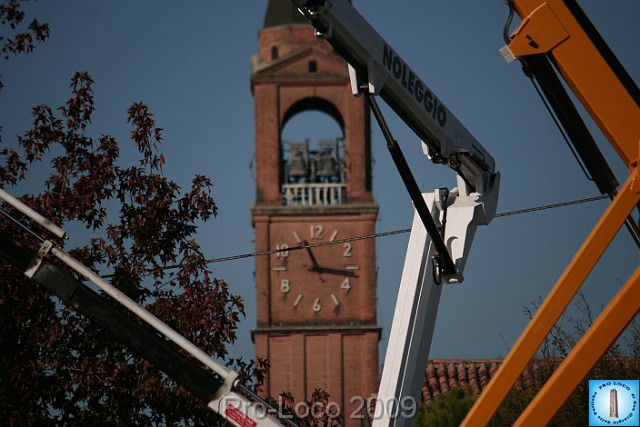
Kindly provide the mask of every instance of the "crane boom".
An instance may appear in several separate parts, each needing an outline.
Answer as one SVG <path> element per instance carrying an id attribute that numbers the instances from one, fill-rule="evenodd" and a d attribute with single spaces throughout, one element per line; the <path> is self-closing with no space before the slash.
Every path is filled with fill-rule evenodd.
<path id="1" fill-rule="evenodd" d="M 295 427 L 293 423 L 239 382 L 239 374 L 220 364 L 146 309 L 69 254 L 50 240 L 45 240 L 33 233 L 43 243 L 37 253 L 13 238 L 6 230 L 0 229 L 0 257 L 23 271 L 26 276 L 99 325 L 117 339 L 146 360 L 152 363 L 190 391 L 212 410 L 236 427 L 280 427 L 284 425 Z M 67 235 L 63 230 L 0 188 L 0 201 L 4 201 L 59 238 Z M 57 259 L 85 279 L 91 282 L 113 299 L 107 300 L 72 276 L 61 267 L 49 261 L 50 256 Z M 0 209 L 2 214 L 21 226 L 21 221 Z M 125 313 L 133 314 L 146 325 L 140 324 Z M 116 306 L 125 308 L 126 312 Z"/>
<path id="2" fill-rule="evenodd" d="M 317 35 L 327 40 L 349 63 L 353 94 L 365 92 L 380 96 L 429 148 L 429 154 L 433 161 L 447 164 L 459 174 L 472 191 L 482 194 L 490 192 L 494 189 L 495 159 L 460 122 L 435 93 L 376 31 L 348 0 L 292 0 L 315 28 Z"/>

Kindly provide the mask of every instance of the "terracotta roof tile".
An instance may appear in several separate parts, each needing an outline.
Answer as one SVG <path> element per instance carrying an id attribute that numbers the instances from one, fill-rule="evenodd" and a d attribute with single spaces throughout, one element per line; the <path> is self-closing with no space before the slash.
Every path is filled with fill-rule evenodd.
<path id="1" fill-rule="evenodd" d="M 502 362 L 502 359 L 482 360 L 430 360 L 427 365 L 422 390 L 422 397 L 424 402 L 429 402 L 439 395 L 445 393 L 456 387 L 470 387 L 474 395 L 479 395 L 486 387 L 490 380 L 494 376 Z M 533 361 L 525 370 L 515 385 L 520 388 L 529 388 L 542 379 L 544 370 L 542 366 L 543 362 Z"/>
<path id="2" fill-rule="evenodd" d="M 478 396 L 486 387 L 490 380 L 494 376 L 502 362 L 502 359 L 476 360 L 453 359 L 449 360 L 441 359 L 429 360 L 425 370 L 426 373 L 422 389 L 422 398 L 424 402 L 429 402 L 439 395 L 447 392 L 456 387 L 470 387 L 474 395 Z M 545 359 L 533 359 L 516 382 L 515 386 L 522 389 L 528 389 L 541 384 L 562 362 L 562 358 L 549 358 Z M 609 357 L 605 363 L 608 369 L 614 368 L 622 369 L 626 372 L 640 372 L 640 357 Z M 600 367 L 596 366 L 593 373 L 597 378 Z"/>

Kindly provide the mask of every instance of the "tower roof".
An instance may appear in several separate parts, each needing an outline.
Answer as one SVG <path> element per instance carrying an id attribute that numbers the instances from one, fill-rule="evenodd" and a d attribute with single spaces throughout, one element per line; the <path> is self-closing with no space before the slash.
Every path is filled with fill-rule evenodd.
<path id="1" fill-rule="evenodd" d="M 304 16 L 299 12 L 291 0 L 269 0 L 267 9 L 264 21 L 263 28 L 275 27 L 277 26 L 299 24 L 306 24 L 308 23 Z"/>

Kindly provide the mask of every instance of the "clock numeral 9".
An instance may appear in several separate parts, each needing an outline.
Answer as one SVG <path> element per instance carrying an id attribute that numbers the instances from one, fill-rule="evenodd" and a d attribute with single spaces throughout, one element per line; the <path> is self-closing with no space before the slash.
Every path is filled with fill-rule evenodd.
<path id="1" fill-rule="evenodd" d="M 291 289 L 291 285 L 289 280 L 288 279 L 284 279 L 281 281 L 280 290 L 284 293 L 288 293 Z"/>
<path id="2" fill-rule="evenodd" d="M 282 243 L 284 244 L 276 244 L 276 258 L 287 258 L 289 255 L 289 245 Z"/>
<path id="3" fill-rule="evenodd" d="M 311 225 L 310 228 L 310 237 L 311 239 L 320 240 L 324 238 L 324 229 L 322 225 L 320 224 L 316 224 L 318 225 Z"/>
<path id="4" fill-rule="evenodd" d="M 316 298 L 313 305 L 313 311 L 318 312 L 320 312 L 322 308 L 321 304 L 320 303 L 320 298 Z"/>

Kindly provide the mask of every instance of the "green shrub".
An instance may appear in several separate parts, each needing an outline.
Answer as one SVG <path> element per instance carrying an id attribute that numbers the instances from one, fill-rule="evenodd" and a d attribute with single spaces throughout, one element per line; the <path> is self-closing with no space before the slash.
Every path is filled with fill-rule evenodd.
<path id="1" fill-rule="evenodd" d="M 417 427 L 455 427 L 459 426 L 466 415 L 471 408 L 476 399 L 470 387 L 463 388 L 459 387 L 451 389 L 448 393 L 439 395 L 432 401 L 421 405 L 418 412 L 416 424 Z"/>

